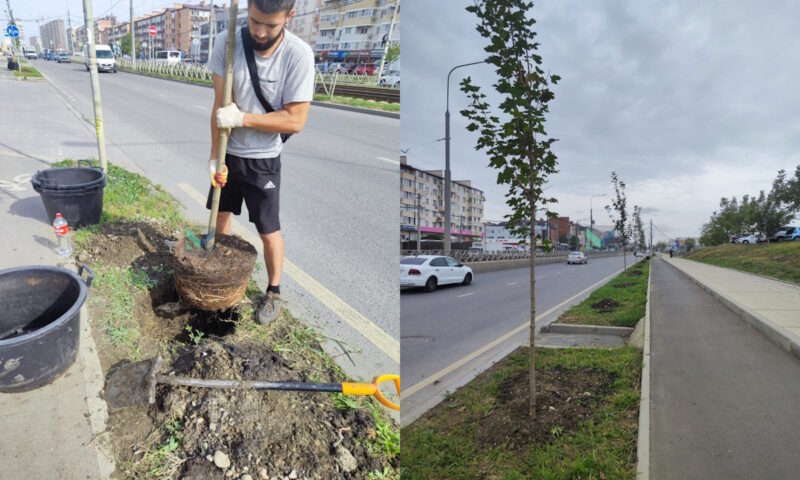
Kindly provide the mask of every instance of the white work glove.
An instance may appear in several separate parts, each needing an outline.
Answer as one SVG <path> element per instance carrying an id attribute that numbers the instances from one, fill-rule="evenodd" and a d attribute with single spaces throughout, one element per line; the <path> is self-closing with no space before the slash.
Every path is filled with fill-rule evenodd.
<path id="1" fill-rule="evenodd" d="M 217 123 L 218 128 L 225 129 L 229 129 L 241 127 L 243 126 L 243 120 L 244 114 L 240 111 L 235 103 L 232 103 L 227 106 L 219 108 L 216 113 Z"/>
<path id="2" fill-rule="evenodd" d="M 223 188 L 227 182 L 228 169 L 227 166 L 224 166 L 222 172 L 217 172 L 218 163 L 216 159 L 209 159 L 209 170 L 212 186 L 216 188 L 218 183 L 221 189 Z"/>

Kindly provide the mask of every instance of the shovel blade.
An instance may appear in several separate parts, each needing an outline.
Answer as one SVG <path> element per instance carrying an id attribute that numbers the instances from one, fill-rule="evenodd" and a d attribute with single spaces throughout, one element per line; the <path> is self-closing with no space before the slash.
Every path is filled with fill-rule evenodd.
<path id="1" fill-rule="evenodd" d="M 156 361 L 152 359 L 136 362 L 124 362 L 113 367 L 108 377 L 106 384 L 104 397 L 110 410 L 113 411 L 124 408 L 147 404 L 151 396 L 151 392 L 155 385 L 153 383 L 154 377 L 152 373 L 156 365 Z"/>

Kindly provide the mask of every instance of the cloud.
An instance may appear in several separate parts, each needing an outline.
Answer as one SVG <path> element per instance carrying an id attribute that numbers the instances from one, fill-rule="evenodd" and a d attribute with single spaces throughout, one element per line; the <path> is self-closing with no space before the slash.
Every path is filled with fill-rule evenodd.
<path id="1" fill-rule="evenodd" d="M 796 93 L 796 79 L 800 77 L 800 37 L 795 34 L 800 2 L 694 2 L 546 0 L 535 3 L 534 15 L 545 69 L 561 76 L 546 127 L 549 135 L 560 140 L 553 147 L 559 159 L 559 173 L 550 179 L 559 212 L 575 218 L 588 216 L 590 195 L 611 191 L 610 172 L 614 169 L 629 185 L 630 204 L 642 205 L 647 215 L 667 233 L 695 237 L 722 197 L 739 196 L 767 189 L 780 168 L 792 171 L 800 162 L 800 97 Z M 443 137 L 447 71 L 453 66 L 482 58 L 484 40 L 474 30 L 475 19 L 454 2 L 409 1 L 404 4 L 402 121 L 402 145 L 413 145 Z M 506 212 L 504 190 L 495 184 L 496 173 L 487 167 L 485 154 L 474 151 L 475 136 L 465 130 L 466 123 L 458 112 L 466 103 L 456 84 L 467 73 L 489 93 L 495 77 L 490 66 L 482 65 L 455 71 L 450 88 L 451 126 L 451 158 L 454 177 L 467 178 L 487 193 L 486 218 L 494 219 Z M 444 167 L 444 146 L 441 142 L 409 151 L 409 161 Z M 594 199 L 594 215 L 598 214 L 600 199 Z"/>

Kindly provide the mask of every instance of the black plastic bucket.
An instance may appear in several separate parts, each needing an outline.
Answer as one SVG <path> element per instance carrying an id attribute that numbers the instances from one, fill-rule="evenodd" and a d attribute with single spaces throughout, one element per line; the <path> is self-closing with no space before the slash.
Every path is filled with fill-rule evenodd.
<path id="1" fill-rule="evenodd" d="M 94 275 L 89 267 L 81 265 L 77 274 L 63 268 L 48 266 L 30 266 L 0 270 L 0 392 L 11 393 L 28 391 L 45 385 L 54 380 L 74 362 L 79 348 L 80 310 L 85 300 Z M 86 283 L 81 278 L 84 269 L 88 271 Z"/>
<path id="2" fill-rule="evenodd" d="M 45 209 L 50 223 L 54 221 L 57 213 L 61 213 L 71 228 L 79 227 L 98 223 L 102 212 L 104 188 L 106 184 L 106 175 L 100 168 L 75 167 L 73 168 L 57 168 L 40 171 L 33 175 L 31 180 L 34 190 L 40 194 Z"/>

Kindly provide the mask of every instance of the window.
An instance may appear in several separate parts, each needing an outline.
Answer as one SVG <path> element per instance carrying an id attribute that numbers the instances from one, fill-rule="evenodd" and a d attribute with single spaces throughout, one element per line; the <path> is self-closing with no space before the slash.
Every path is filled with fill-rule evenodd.
<path id="1" fill-rule="evenodd" d="M 453 267 L 459 265 L 459 262 L 454 259 L 455 258 L 449 257 L 445 257 L 445 259 L 447 263 L 448 266 Z"/>
<path id="2" fill-rule="evenodd" d="M 430 263 L 430 266 L 435 267 L 445 267 L 447 266 L 447 262 L 444 257 L 438 257 L 433 259 L 432 259 Z"/>

